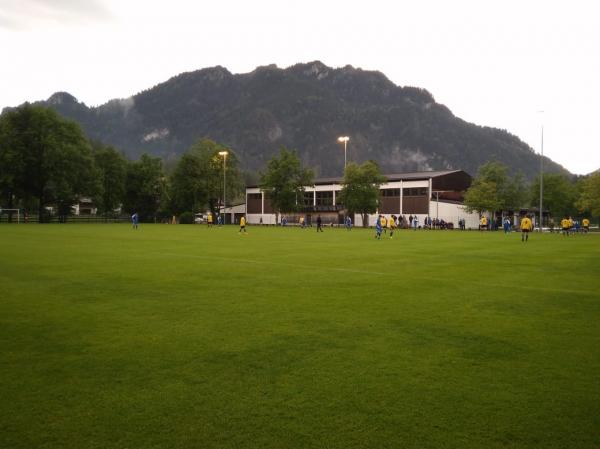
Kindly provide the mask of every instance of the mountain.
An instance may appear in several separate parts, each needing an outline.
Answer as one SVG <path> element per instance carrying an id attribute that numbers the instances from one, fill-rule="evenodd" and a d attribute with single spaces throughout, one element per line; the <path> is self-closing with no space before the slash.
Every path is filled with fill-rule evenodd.
<path id="1" fill-rule="evenodd" d="M 219 66 L 181 74 L 127 99 L 114 100 L 97 107 L 88 107 L 67 93 L 57 93 L 41 104 L 54 108 L 61 114 L 80 123 L 90 138 L 114 145 L 134 159 L 145 151 L 169 160 L 181 155 L 197 138 L 208 137 L 232 148 L 238 155 L 245 170 L 260 171 L 281 145 L 297 149 L 304 163 L 315 168 L 319 176 L 341 175 L 344 159 L 343 145 L 337 142 L 338 136 L 349 135 L 348 160 L 360 162 L 373 158 L 386 173 L 433 169 L 463 169 L 474 175 L 480 165 L 491 160 L 498 160 L 516 171 L 520 170 L 530 179 L 539 171 L 539 158 L 528 145 L 504 130 L 474 125 L 454 116 L 446 106 L 436 103 L 432 95 L 424 89 L 397 86 L 381 73 L 351 67 L 331 68 L 318 61 L 282 69 L 273 65 L 260 67 L 247 74 L 234 74 Z M 563 167 L 546 158 L 544 166 L 549 171 L 568 173 Z"/>

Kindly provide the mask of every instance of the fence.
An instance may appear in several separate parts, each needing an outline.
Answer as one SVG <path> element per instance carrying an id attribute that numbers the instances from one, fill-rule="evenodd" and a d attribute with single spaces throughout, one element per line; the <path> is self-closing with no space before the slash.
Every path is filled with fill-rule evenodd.
<path id="1" fill-rule="evenodd" d="M 78 215 L 60 216 L 52 215 L 44 217 L 44 223 L 63 223 L 70 224 L 97 223 L 97 224 L 104 223 L 123 223 L 130 222 L 130 217 L 128 216 L 106 217 L 94 215 Z M 20 214 L 20 223 L 39 223 L 39 215 L 34 215 Z M 0 216 L 0 223 L 6 223 L 10 222 L 10 215 L 3 212 Z M 17 223 L 17 218 L 16 213 L 12 216 L 12 223 Z"/>

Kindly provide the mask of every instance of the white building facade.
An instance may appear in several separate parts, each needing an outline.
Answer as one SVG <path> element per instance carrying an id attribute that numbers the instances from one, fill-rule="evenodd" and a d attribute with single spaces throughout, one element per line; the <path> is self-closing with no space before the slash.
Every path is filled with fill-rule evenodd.
<path id="1" fill-rule="evenodd" d="M 466 227 L 476 229 L 479 223 L 479 216 L 475 213 L 468 213 L 462 203 L 463 194 L 470 185 L 472 180 L 471 176 L 461 170 L 419 172 L 385 175 L 388 181 L 380 186 L 380 201 L 379 209 L 376 213 L 368 215 L 368 226 L 374 226 L 378 215 L 392 216 L 418 217 L 419 225 L 423 224 L 426 217 L 452 223 L 457 229 L 459 219 L 465 220 Z M 285 214 L 288 224 L 297 223 L 301 215 L 310 223 L 320 216 L 324 224 L 342 224 L 347 212 L 339 200 L 342 178 L 322 178 L 315 180 L 314 186 L 306 186 L 299 213 Z M 277 216 L 264 192 L 257 186 L 248 186 L 246 190 L 246 213 L 248 224 L 277 224 Z M 363 226 L 361 214 L 355 214 L 351 217 L 354 225 Z"/>

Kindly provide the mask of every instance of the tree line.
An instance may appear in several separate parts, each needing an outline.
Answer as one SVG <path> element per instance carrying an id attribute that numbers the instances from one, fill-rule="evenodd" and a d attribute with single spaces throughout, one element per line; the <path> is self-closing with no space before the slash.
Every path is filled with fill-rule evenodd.
<path id="1" fill-rule="evenodd" d="M 128 213 L 137 212 L 142 221 L 154 221 L 176 215 L 183 221 L 193 222 L 193 213 L 210 210 L 216 215 L 223 200 L 223 187 L 227 193 L 227 205 L 242 197 L 245 181 L 235 152 L 210 139 L 200 139 L 187 150 L 167 174 L 162 159 L 143 154 L 138 161 L 130 161 L 116 149 L 98 142 L 89 141 L 76 123 L 63 118 L 51 109 L 26 105 L 0 115 L 0 207 L 37 211 L 40 221 L 48 219 L 48 206 L 53 206 L 61 219 L 66 220 L 74 204 L 82 197 L 90 197 L 101 216 L 112 216 L 119 210 Z M 539 177 L 528 185 L 522 175 L 509 176 L 507 166 L 497 162 L 491 162 L 482 166 L 465 196 L 465 204 L 470 211 L 487 212 L 514 210 L 539 204 Z M 279 154 L 274 156 L 260 175 L 259 186 L 266 193 L 276 213 L 290 213 L 303 209 L 304 188 L 313 184 L 314 172 L 303 166 L 296 152 L 282 147 Z M 573 180 L 561 174 L 544 174 L 544 208 L 554 216 L 585 214 L 600 216 L 600 171 L 592 175 Z M 379 187 L 386 181 L 376 162 L 368 161 L 362 164 L 349 163 L 345 170 L 339 200 L 349 214 L 361 214 L 365 223 L 367 214 L 376 212 L 379 206 Z"/>
<path id="2" fill-rule="evenodd" d="M 464 202 L 467 210 L 477 212 L 481 214 L 485 212 L 516 211 L 527 207 L 539 209 L 540 191 L 540 178 L 543 182 L 542 205 L 544 211 L 548 211 L 551 217 L 558 218 L 569 216 L 573 217 L 582 215 L 600 217 L 600 170 L 588 176 L 572 178 L 561 174 L 551 173 L 543 173 L 542 178 L 538 175 L 529 185 L 521 174 L 509 176 L 508 167 L 498 162 L 492 161 L 481 166 L 471 186 L 465 194 Z"/>
<path id="3" fill-rule="evenodd" d="M 117 209 L 130 214 L 137 211 L 141 221 L 154 221 L 176 215 L 183 221 L 193 222 L 193 212 L 202 212 L 208 209 L 216 215 L 223 202 L 223 188 L 226 181 L 227 203 L 240 196 L 244 190 L 244 175 L 239 168 L 239 161 L 234 151 L 209 139 L 202 139 L 193 144 L 176 163 L 171 173 L 166 174 L 162 159 L 143 154 L 138 161 L 131 161 L 115 148 L 95 141 L 89 141 L 76 123 L 63 118 L 51 109 L 28 105 L 0 115 L 0 207 L 36 210 L 41 222 L 49 220 L 49 207 L 55 207 L 61 221 L 65 221 L 73 206 L 82 197 L 91 198 L 100 216 L 114 216 Z M 282 147 L 279 154 L 273 157 L 260 177 L 260 184 L 278 213 L 288 213 L 302 209 L 304 188 L 313 184 L 314 172 L 303 166 L 296 152 Z M 369 161 L 360 166 L 352 163 L 348 165 L 340 198 L 349 212 L 365 214 L 374 212 L 378 205 L 379 186 L 385 181 L 376 163 Z M 221 154 L 226 151 L 226 162 Z"/>
<path id="4" fill-rule="evenodd" d="M 82 197 L 91 198 L 101 216 L 112 216 L 119 210 L 128 213 L 137 212 L 142 221 L 154 221 L 174 215 L 184 215 L 191 221 L 193 212 L 204 211 L 208 208 L 216 213 L 223 200 L 223 170 L 226 171 L 228 198 L 234 198 L 242 192 L 243 182 L 235 153 L 228 150 L 226 167 L 220 154 L 226 148 L 208 139 L 202 139 L 192 145 L 177 163 L 170 174 L 165 173 L 162 159 L 143 154 L 137 161 L 130 161 L 116 149 L 98 142 L 89 141 L 76 123 L 63 118 L 51 109 L 36 106 L 26 105 L 17 109 L 6 112 L 0 116 L 0 207 L 11 209 L 18 208 L 37 213 L 41 222 L 49 220 L 49 207 L 53 208 L 63 222 L 72 211 L 72 207 Z"/>

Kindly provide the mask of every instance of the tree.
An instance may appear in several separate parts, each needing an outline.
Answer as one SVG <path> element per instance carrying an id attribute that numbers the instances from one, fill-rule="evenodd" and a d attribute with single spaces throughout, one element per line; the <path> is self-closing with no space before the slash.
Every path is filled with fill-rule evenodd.
<path id="1" fill-rule="evenodd" d="M 130 213 L 137 212 L 141 221 L 148 221 L 155 220 L 159 211 L 166 200 L 167 182 L 162 170 L 162 162 L 160 158 L 155 158 L 143 153 L 139 161 L 132 162 L 128 163 L 125 185 L 124 209 Z"/>
<path id="2" fill-rule="evenodd" d="M 302 205 L 302 201 L 305 188 L 313 183 L 314 175 L 312 169 L 304 168 L 295 151 L 291 151 L 281 146 L 279 157 L 275 156 L 269 160 L 266 172 L 260 174 L 260 187 L 267 195 L 277 215 L 277 222 L 279 213 L 287 213 L 296 211 Z"/>
<path id="3" fill-rule="evenodd" d="M 595 217 L 600 217 L 600 171 L 597 171 L 582 181 L 582 188 L 581 193 L 576 202 L 577 209 L 582 212 L 588 210 Z"/>
<path id="4" fill-rule="evenodd" d="M 368 226 L 368 219 L 367 215 L 376 211 L 379 204 L 380 187 L 387 179 L 382 175 L 378 166 L 374 161 L 368 161 L 359 166 L 355 163 L 349 163 L 345 169 L 340 196 L 340 200 L 350 214 L 360 213 L 362 217 L 363 226 Z"/>
<path id="5" fill-rule="evenodd" d="M 93 153 L 97 178 L 99 186 L 98 190 L 94 198 L 99 210 L 105 217 L 119 207 L 123 202 L 125 195 L 125 184 L 127 173 L 127 161 L 123 155 L 110 146 L 104 146 L 98 143 L 93 143 Z"/>
<path id="6" fill-rule="evenodd" d="M 170 179 L 171 199 L 171 210 L 176 214 L 197 211 L 207 204 L 208 198 L 207 194 L 203 188 L 202 184 L 204 174 L 201 161 L 198 155 L 188 150 L 188 152 L 182 155 L 176 166 Z"/>
<path id="7" fill-rule="evenodd" d="M 507 184 L 504 189 L 503 208 L 505 210 L 513 210 L 511 211 L 519 210 L 527 201 L 527 197 L 528 187 L 525 181 L 524 176 L 520 171 Z"/>
<path id="8" fill-rule="evenodd" d="M 17 193 L 26 197 L 32 197 L 37 200 L 40 219 L 42 222 L 47 204 L 55 203 L 58 207 L 59 213 L 63 218 L 70 213 L 71 206 L 80 195 L 93 193 L 95 186 L 94 182 L 93 163 L 90 146 L 80 127 L 74 122 L 63 119 L 53 110 L 37 106 L 27 105 L 5 113 L 2 117 L 3 121 L 1 143 L 3 164 L 7 161 L 15 165 L 7 172 L 1 174 L 4 194 L 13 195 Z M 7 188 L 9 181 L 13 186 Z"/>
<path id="9" fill-rule="evenodd" d="M 574 214 L 575 210 L 574 204 L 576 199 L 576 192 L 574 184 L 565 176 L 560 174 L 546 173 L 543 176 L 543 208 L 549 210 L 552 216 L 557 217 L 562 217 Z M 540 180 L 539 175 L 533 182 L 530 189 L 530 201 L 532 205 L 539 206 Z"/>
<path id="10" fill-rule="evenodd" d="M 195 211 L 207 207 L 215 214 L 218 210 L 220 204 L 223 200 L 223 156 L 219 155 L 220 152 L 227 151 L 225 167 L 226 175 L 226 192 L 228 198 L 232 198 L 238 195 L 242 189 L 242 177 L 238 168 L 238 160 L 236 154 L 222 145 L 208 139 L 201 139 L 189 148 L 177 164 L 171 177 L 171 206 L 174 212 L 179 213 L 187 211 Z"/>
<path id="11" fill-rule="evenodd" d="M 521 207 L 526 200 L 526 190 L 523 177 L 520 172 L 512 178 L 508 176 L 508 168 L 504 165 L 498 162 L 492 161 L 481 166 L 476 177 L 471 186 L 466 192 L 464 202 L 468 212 L 476 211 L 480 214 L 487 211 L 494 215 L 496 211 L 507 210 L 515 210 Z"/>
<path id="12" fill-rule="evenodd" d="M 465 194 L 464 203 L 467 211 L 471 212 L 475 211 L 481 214 L 487 211 L 495 211 L 501 209 L 501 200 L 499 199 L 497 186 L 494 182 L 483 179 L 476 178 L 471 186 Z"/>
<path id="13" fill-rule="evenodd" d="M 4 206 L 9 209 L 15 208 L 16 202 L 19 198 L 23 196 L 23 191 L 25 171 L 23 165 L 23 161 L 16 145 L 15 127 L 13 125 L 14 114 L 6 114 L 0 115 L 0 207 Z M 9 216 L 10 221 L 13 216 Z"/>

